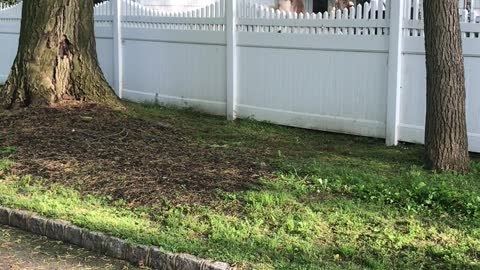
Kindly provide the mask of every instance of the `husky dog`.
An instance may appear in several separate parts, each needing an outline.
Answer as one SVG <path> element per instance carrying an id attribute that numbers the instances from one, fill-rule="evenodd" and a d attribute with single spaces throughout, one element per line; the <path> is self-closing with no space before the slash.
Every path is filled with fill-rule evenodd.
<path id="1" fill-rule="evenodd" d="M 277 0 L 276 3 L 276 8 L 282 11 L 290 12 L 303 13 L 305 12 L 305 8 L 304 5 L 303 0 Z"/>
<path id="2" fill-rule="evenodd" d="M 305 11 L 303 0 L 276 0 L 275 8 L 281 11 L 283 11 L 289 13 L 304 13 Z M 277 33 L 282 33 L 282 28 L 278 27 Z"/>

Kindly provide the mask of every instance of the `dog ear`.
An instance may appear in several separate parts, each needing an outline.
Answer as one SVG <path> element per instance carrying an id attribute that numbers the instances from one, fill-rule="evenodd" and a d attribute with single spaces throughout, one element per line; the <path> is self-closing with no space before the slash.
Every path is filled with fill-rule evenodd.
<path id="1" fill-rule="evenodd" d="M 293 10 L 298 13 L 303 13 L 305 12 L 305 8 L 303 0 L 293 0 L 292 3 Z"/>

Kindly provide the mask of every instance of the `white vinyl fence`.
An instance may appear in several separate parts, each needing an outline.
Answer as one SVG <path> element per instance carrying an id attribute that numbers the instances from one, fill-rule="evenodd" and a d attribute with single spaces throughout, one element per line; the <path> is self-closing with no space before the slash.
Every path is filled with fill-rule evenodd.
<path id="1" fill-rule="evenodd" d="M 247 0 L 220 0 L 205 7 L 179 12 L 170 12 L 150 9 L 128 0 L 113 0 L 96 6 L 95 11 L 97 48 L 100 64 L 107 78 L 122 98 L 140 101 L 156 101 L 160 103 L 194 108 L 233 119 L 237 117 L 264 120 L 284 125 L 381 138 L 385 138 L 388 145 L 394 145 L 401 141 L 423 143 L 424 132 L 426 82 L 422 0 L 390 0 L 366 3 L 353 8 L 322 14 L 292 14 L 271 9 Z M 470 151 L 480 152 L 480 75 L 480 27 L 476 13 L 461 9 L 467 85 L 467 111 Z M 0 81 L 5 80 L 16 53 L 18 43 L 21 9 L 21 4 L 0 10 Z"/>

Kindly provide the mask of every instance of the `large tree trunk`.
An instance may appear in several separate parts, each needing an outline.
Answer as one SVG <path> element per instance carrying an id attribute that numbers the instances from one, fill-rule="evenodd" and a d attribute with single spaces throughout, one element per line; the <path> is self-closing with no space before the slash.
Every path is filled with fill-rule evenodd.
<path id="1" fill-rule="evenodd" d="M 4 87 L 0 92 L 0 105 L 7 108 L 19 106 L 40 105 L 47 105 L 67 100 L 86 101 L 113 104 L 119 102 L 105 78 L 98 64 L 94 34 L 93 7 L 93 1 L 77 0 L 24 0 L 22 14 L 21 29 L 18 52 L 10 74 Z"/>
<path id="2" fill-rule="evenodd" d="M 425 134 L 425 141 L 427 166 L 436 171 L 449 171 L 466 172 L 469 168 L 470 163 L 469 159 L 466 120 L 466 97 L 463 54 L 459 16 L 458 0 L 424 0 L 426 64 L 427 74 L 427 106 Z"/>

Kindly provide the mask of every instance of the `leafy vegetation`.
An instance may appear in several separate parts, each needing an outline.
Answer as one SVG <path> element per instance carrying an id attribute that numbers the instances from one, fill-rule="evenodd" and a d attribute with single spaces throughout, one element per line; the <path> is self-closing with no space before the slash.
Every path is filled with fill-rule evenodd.
<path id="1" fill-rule="evenodd" d="M 227 261 L 241 267 L 261 269 L 480 269 L 480 163 L 473 161 L 473 170 L 468 175 L 438 174 L 422 169 L 422 147 L 407 144 L 392 148 L 385 147 L 382 140 L 318 132 L 284 127 L 247 120 L 229 122 L 220 117 L 208 116 L 187 110 L 177 110 L 151 105 L 128 104 L 129 109 L 121 113 L 154 121 L 162 121 L 183 130 L 198 144 L 240 154 L 252 149 L 263 152 L 258 157 L 258 165 L 275 167 L 275 174 L 244 190 L 232 192 L 217 189 L 214 193 L 219 202 L 213 206 L 165 203 L 162 207 L 153 205 L 132 209 L 128 206 L 129 202 L 82 194 L 75 190 L 58 184 L 46 185 L 42 179 L 16 175 L 10 170 L 15 148 L 0 148 L 0 204 L 35 211 L 47 216 L 68 220 L 80 226 L 102 231 L 140 243 L 157 245 L 174 252 L 186 252 L 205 257 Z"/>

